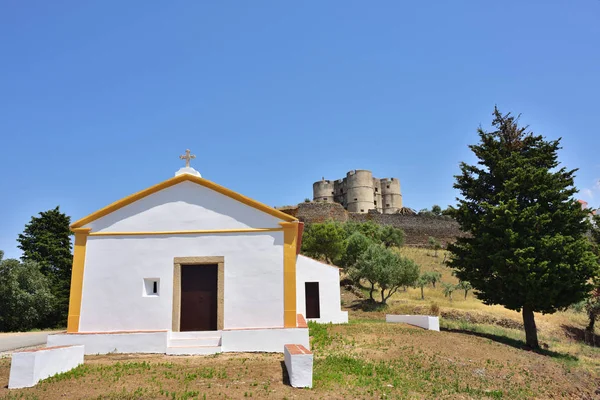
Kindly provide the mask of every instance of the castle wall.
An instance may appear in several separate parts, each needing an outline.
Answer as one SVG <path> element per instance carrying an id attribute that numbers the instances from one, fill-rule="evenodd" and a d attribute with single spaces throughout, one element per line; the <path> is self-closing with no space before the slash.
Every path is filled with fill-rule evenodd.
<path id="1" fill-rule="evenodd" d="M 434 237 L 445 245 L 454 241 L 458 237 L 464 236 L 457 222 L 446 217 L 392 214 L 381 214 L 374 212 L 364 214 L 356 213 L 348 213 L 339 203 L 300 203 L 294 211 L 288 208 L 280 210 L 295 216 L 301 221 L 309 224 L 324 222 L 328 220 L 343 222 L 350 220 L 358 222 L 372 221 L 381 225 L 390 225 L 402 229 L 405 233 L 405 244 L 411 246 L 426 246 L 430 236 Z"/>
<path id="2" fill-rule="evenodd" d="M 374 207 L 377 211 L 382 212 L 383 210 L 382 196 L 381 185 L 381 180 L 377 178 L 373 178 L 374 200 Z"/>

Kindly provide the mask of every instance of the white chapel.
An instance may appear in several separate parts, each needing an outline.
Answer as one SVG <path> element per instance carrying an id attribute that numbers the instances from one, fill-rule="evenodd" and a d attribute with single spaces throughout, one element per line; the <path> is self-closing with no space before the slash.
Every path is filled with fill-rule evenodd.
<path id="1" fill-rule="evenodd" d="M 347 313 L 340 310 L 339 269 L 299 255 L 303 226 L 296 218 L 205 179 L 189 164 L 194 157 L 188 150 L 183 158 L 187 163 L 173 177 L 115 202 L 73 223 L 70 227 L 75 234 L 73 267 L 67 333 L 48 335 L 48 346 L 84 344 L 86 354 L 101 354 L 110 352 L 131 353 L 204 354 L 253 351 L 282 352 L 285 344 L 294 343 L 309 347 L 306 320 L 321 322 L 344 323 L 348 321 Z"/>

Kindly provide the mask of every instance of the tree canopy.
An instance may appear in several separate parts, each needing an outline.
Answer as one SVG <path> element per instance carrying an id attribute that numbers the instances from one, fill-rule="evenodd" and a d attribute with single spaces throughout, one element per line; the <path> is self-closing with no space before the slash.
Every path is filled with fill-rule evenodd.
<path id="1" fill-rule="evenodd" d="M 495 129 L 491 133 L 479 128 L 479 143 L 469 146 L 478 160 L 476 165 L 460 163 L 461 174 L 456 177 L 455 187 L 462 196 L 453 214 L 463 231 L 470 233 L 468 237 L 458 238 L 455 244 L 448 246 L 453 256 L 448 264 L 456 270 L 456 276 L 461 280 L 470 282 L 480 299 L 487 304 L 500 304 L 510 309 L 523 312 L 527 343 L 532 348 L 539 348 L 533 312 L 551 313 L 584 299 L 591 288 L 589 281 L 596 271 L 596 260 L 584 235 L 589 227 L 587 216 L 575 199 L 574 176 L 576 171 L 559 168 L 558 153 L 561 139 L 548 141 L 518 125 L 518 120 L 509 114 L 502 114 L 496 107 L 492 124 Z"/>
<path id="2" fill-rule="evenodd" d="M 309 224 L 305 229 L 302 244 L 302 252 L 311 257 L 318 258 L 323 257 L 330 264 L 336 263 L 344 255 L 346 243 L 345 242 L 346 234 L 344 229 L 340 223 L 332 221 L 327 221 L 323 223 Z"/>
<path id="3" fill-rule="evenodd" d="M 359 257 L 350 274 L 355 280 L 364 279 L 368 281 L 371 285 L 370 297 L 374 300 L 373 295 L 375 285 L 379 286 L 381 297 L 381 301 L 384 305 L 390 297 L 402 286 L 413 286 L 416 282 L 419 276 L 419 266 L 413 261 L 407 258 L 402 257 L 381 245 L 375 244 L 371 244 Z"/>
<path id="4" fill-rule="evenodd" d="M 23 252 L 21 259 L 25 262 L 31 261 L 39 264 L 41 273 L 47 277 L 53 295 L 57 302 L 53 307 L 54 311 L 43 324 L 49 327 L 66 325 L 68 309 L 72 263 L 72 247 L 70 237 L 70 217 L 61 212 L 58 206 L 53 209 L 39 213 L 39 217 L 34 216 L 26 226 L 24 232 L 18 236 L 19 247 Z"/>
<path id="5" fill-rule="evenodd" d="M 48 280 L 42 273 L 38 264 L 31 261 L 20 262 L 14 259 L 1 260 L 3 253 L 0 253 L 0 331 L 23 331 L 39 327 L 40 323 L 51 313 L 54 302 L 54 298 L 49 288 Z"/>

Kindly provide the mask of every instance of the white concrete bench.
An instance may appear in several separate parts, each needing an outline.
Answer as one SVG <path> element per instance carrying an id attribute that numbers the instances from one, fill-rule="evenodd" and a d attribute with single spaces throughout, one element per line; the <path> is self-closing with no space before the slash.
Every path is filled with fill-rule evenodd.
<path id="1" fill-rule="evenodd" d="M 412 325 L 418 326 L 426 329 L 435 331 L 439 331 L 439 318 L 434 316 L 416 315 L 394 315 L 386 314 L 386 322 L 393 323 L 406 323 Z"/>
<path id="2" fill-rule="evenodd" d="M 12 354 L 9 382 L 8 388 L 11 389 L 30 387 L 34 386 L 41 380 L 62 372 L 68 371 L 76 367 L 84 362 L 84 345 L 77 345 L 75 346 L 60 346 L 50 347 L 34 350 L 28 350 L 20 352 L 16 352 Z"/>
<path id="3" fill-rule="evenodd" d="M 302 345 L 292 344 L 286 344 L 284 347 L 284 358 L 286 367 L 290 381 L 291 387 L 312 387 L 313 367 L 313 353 Z"/>

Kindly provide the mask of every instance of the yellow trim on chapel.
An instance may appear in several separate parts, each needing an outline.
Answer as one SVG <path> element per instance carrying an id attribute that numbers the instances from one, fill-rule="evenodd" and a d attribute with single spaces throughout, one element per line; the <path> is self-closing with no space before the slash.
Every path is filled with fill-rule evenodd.
<path id="1" fill-rule="evenodd" d="M 297 256 L 296 251 L 298 236 L 298 223 L 290 222 L 282 222 L 279 224 L 283 227 L 284 233 L 284 318 L 284 327 L 289 328 L 297 326 L 296 301 L 296 260 Z"/>
<path id="2" fill-rule="evenodd" d="M 161 235 L 175 235 L 198 234 L 216 234 L 239 233 L 254 233 L 278 231 L 282 231 L 284 228 L 241 228 L 237 229 L 228 229 L 206 230 L 190 230 L 168 231 L 147 231 L 125 232 L 93 232 L 88 235 L 90 236 L 138 236 Z"/>
<path id="3" fill-rule="evenodd" d="M 250 198 L 205 179 L 200 177 L 189 174 L 181 174 L 155 185 L 126 197 L 111 204 L 77 221 L 71 225 L 71 229 L 80 228 L 92 222 L 132 203 L 157 192 L 185 181 L 193 182 L 222 194 L 235 200 L 287 222 L 297 221 L 296 218 Z"/>
<path id="4" fill-rule="evenodd" d="M 81 308 L 82 294 L 83 278 L 87 238 L 91 229 L 87 228 L 80 228 L 78 229 L 73 229 L 75 236 L 74 254 L 73 259 L 70 295 L 67 326 L 67 332 L 74 333 L 79 331 L 79 325 Z"/>

